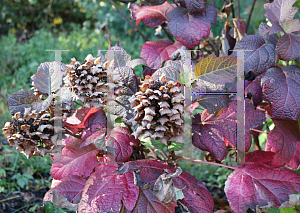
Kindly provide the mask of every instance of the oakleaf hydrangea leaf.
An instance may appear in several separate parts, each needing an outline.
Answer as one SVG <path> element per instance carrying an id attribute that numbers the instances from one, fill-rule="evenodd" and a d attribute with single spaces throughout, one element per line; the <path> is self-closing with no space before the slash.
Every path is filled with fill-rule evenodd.
<path id="1" fill-rule="evenodd" d="M 16 93 L 11 96 L 7 99 L 7 103 L 8 109 L 11 115 L 13 115 L 18 112 L 22 112 L 21 113 L 22 116 L 26 108 L 27 108 L 31 107 L 33 102 L 37 101 L 37 98 L 32 92 L 22 89 Z"/>
<path id="2" fill-rule="evenodd" d="M 191 14 L 195 13 L 199 13 L 199 11 L 202 11 L 204 9 L 205 5 L 205 4 L 204 0 L 175 0 L 176 3 L 180 3 L 180 6 L 186 8 L 187 8 L 188 12 Z"/>
<path id="3" fill-rule="evenodd" d="M 288 34 L 284 34 L 279 40 L 277 44 L 276 49 L 278 55 L 281 60 L 290 61 L 295 59 L 300 56 L 300 35 L 292 33 Z"/>
<path id="4" fill-rule="evenodd" d="M 126 66 L 126 62 L 127 64 L 130 60 L 131 62 L 131 57 L 123 48 L 118 46 L 113 46 L 115 47 L 112 47 L 106 52 L 105 57 L 107 60 L 112 59 L 114 60 L 115 66 L 115 67 L 119 67 Z"/>
<path id="5" fill-rule="evenodd" d="M 91 174 L 84 187 L 82 197 L 78 207 L 78 212 L 89 212 L 93 213 L 100 212 L 120 212 L 123 203 L 127 210 L 132 211 L 135 206 L 139 196 L 139 187 L 134 185 L 133 171 L 131 171 L 122 175 L 117 174 L 116 170 L 118 166 L 117 164 L 99 164 L 96 168 L 95 172 Z"/>
<path id="6" fill-rule="evenodd" d="M 273 119 L 274 124 L 275 122 L 275 127 L 273 130 L 269 132 L 268 137 L 268 146 L 266 146 L 268 152 L 269 151 L 275 152 L 275 154 L 274 158 L 272 162 L 272 165 L 277 166 L 283 166 L 288 162 L 295 156 L 297 149 L 297 144 L 300 143 L 300 138 L 299 125 L 297 121 L 291 121 L 277 120 Z"/>
<path id="7" fill-rule="evenodd" d="M 83 142 L 83 140 L 72 137 L 68 137 L 65 142 L 66 146 L 63 148 L 62 153 L 58 153 L 51 155 L 53 162 L 52 167 L 50 171 L 51 174 L 54 179 L 61 180 L 70 175 L 79 175 L 83 177 L 87 177 L 90 175 L 97 164 L 97 156 L 98 151 L 96 147 L 92 144 L 80 148 L 80 146 Z"/>
<path id="8" fill-rule="evenodd" d="M 59 90 L 62 83 L 62 79 L 64 70 L 61 68 L 62 64 L 56 64 L 60 67 L 58 71 L 55 70 L 55 66 L 56 62 L 44 62 L 46 63 L 41 63 L 37 70 L 37 73 L 32 76 L 31 78 L 33 82 L 33 86 L 39 90 L 39 92 L 49 94 L 58 90 Z"/>
<path id="9" fill-rule="evenodd" d="M 300 191 L 300 175 L 288 169 L 284 169 L 275 167 L 269 165 L 275 153 L 269 152 L 265 152 L 259 150 L 246 154 L 245 161 L 248 162 L 253 162 L 253 164 L 242 164 L 230 175 L 225 183 L 225 192 L 233 212 L 247 213 L 248 208 L 256 209 L 256 206 L 266 206 L 269 202 L 277 208 L 284 202 L 289 200 L 289 195 L 293 194 L 293 190 Z M 253 154 L 262 156 L 262 161 L 254 160 Z M 252 158 L 251 161 L 248 157 Z"/>
<path id="10" fill-rule="evenodd" d="M 253 76 L 257 76 L 259 75 L 265 71 L 270 67 L 275 65 L 276 55 L 275 47 L 273 44 L 269 43 L 265 43 L 265 41 L 262 36 L 256 35 L 250 35 L 245 37 L 235 45 L 235 46 L 234 51 L 232 54 L 233 57 L 237 58 L 237 51 L 235 51 L 236 50 L 245 50 L 245 52 L 244 70 L 246 76 L 250 71 L 255 75 Z"/>
<path id="11" fill-rule="evenodd" d="M 159 69 L 164 61 L 170 60 L 170 57 L 169 57 L 172 53 L 178 49 L 180 49 L 182 45 L 179 41 L 174 43 L 167 39 L 158 39 L 160 40 L 152 41 L 147 41 L 142 47 L 141 53 L 141 57 L 147 60 L 147 65 L 152 68 L 155 69 Z"/>
<path id="12" fill-rule="evenodd" d="M 136 20 L 136 25 L 138 25 L 141 20 L 143 20 L 146 26 L 150 26 L 152 28 L 157 27 L 164 23 L 167 19 L 167 14 L 169 14 L 174 8 L 175 4 L 171 5 L 169 2 L 165 2 L 164 4 L 156 6 L 150 6 L 146 5 L 142 6 L 135 4 L 130 5 L 129 10 L 130 8 L 131 14 L 131 19 Z"/>
<path id="13" fill-rule="evenodd" d="M 299 95 L 300 85 L 300 68 L 295 65 L 291 65 L 286 67 L 280 68 L 282 67 L 273 67 L 268 69 L 261 81 L 262 89 L 264 95 L 267 101 L 271 102 L 272 118 L 276 119 L 291 120 L 298 120 L 300 116 L 300 99 Z"/>
<path id="14" fill-rule="evenodd" d="M 210 23 L 216 23 L 217 12 L 213 2 L 209 2 L 200 15 L 199 13 L 190 14 L 186 8 L 180 7 L 176 7 L 172 12 L 167 15 L 168 25 L 170 32 L 175 36 L 176 40 L 180 41 L 184 45 L 190 49 L 199 44 L 201 37 L 208 37 L 210 33 L 210 27 L 211 29 Z"/>

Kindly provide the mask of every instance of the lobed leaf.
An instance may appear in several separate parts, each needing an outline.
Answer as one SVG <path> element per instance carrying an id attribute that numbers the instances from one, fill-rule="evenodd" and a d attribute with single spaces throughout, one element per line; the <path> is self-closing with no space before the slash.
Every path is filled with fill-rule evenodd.
<path id="1" fill-rule="evenodd" d="M 81 148 L 80 147 L 83 142 L 83 140 L 72 137 L 68 137 L 65 142 L 66 142 L 66 146 L 63 148 L 62 153 L 56 153 L 51 155 L 53 162 L 50 172 L 53 178 L 57 180 L 61 180 L 70 175 L 79 175 L 83 177 L 87 177 L 90 175 L 97 164 L 97 154 L 99 150 L 92 144 L 85 146 Z"/>
<path id="2" fill-rule="evenodd" d="M 283 68 L 279 67 L 273 67 L 268 69 L 261 81 L 262 89 L 263 93 L 265 96 L 266 100 L 270 102 L 271 106 L 272 118 L 276 119 L 291 120 L 298 120 L 300 116 L 300 99 L 299 95 L 300 83 L 300 68 L 295 65 L 291 65 Z"/>
<path id="3" fill-rule="evenodd" d="M 158 39 L 160 40 L 152 41 L 147 41 L 142 47 L 141 53 L 141 57 L 147 60 L 147 65 L 151 68 L 155 69 L 159 69 L 164 61 L 170 60 L 170 55 L 178 49 L 182 48 L 182 43 L 178 42 L 173 43 L 173 42 L 167 39 Z"/>
<path id="4" fill-rule="evenodd" d="M 78 212 L 120 212 L 123 204 L 130 212 L 134 208 L 139 196 L 139 187 L 134 185 L 133 171 L 120 175 L 115 172 L 118 165 L 116 164 L 99 164 L 96 168 L 95 172 L 91 174 L 84 187 L 81 200 L 78 207 Z"/>
<path id="5" fill-rule="evenodd" d="M 180 6 L 186 8 L 190 14 L 197 13 L 199 13 L 199 11 L 202 11 L 205 7 L 206 2 L 203 0 L 175 0 L 176 3 L 180 3 Z"/>
<path id="6" fill-rule="evenodd" d="M 289 199 L 289 195 L 293 194 L 293 190 L 298 191 L 300 190 L 300 175 L 290 170 L 271 166 L 267 163 L 271 161 L 255 161 L 254 164 L 242 164 L 230 175 L 225 183 L 225 192 L 233 212 L 238 213 L 246 213 L 249 207 L 255 210 L 257 206 L 266 206 L 269 202 L 278 208 L 281 204 Z M 246 155 L 245 162 L 252 162 L 246 157 L 249 155 L 259 155 L 262 157 L 250 157 L 253 159 L 262 159 L 266 157 L 270 160 L 273 153 L 261 151 L 255 151 Z"/>

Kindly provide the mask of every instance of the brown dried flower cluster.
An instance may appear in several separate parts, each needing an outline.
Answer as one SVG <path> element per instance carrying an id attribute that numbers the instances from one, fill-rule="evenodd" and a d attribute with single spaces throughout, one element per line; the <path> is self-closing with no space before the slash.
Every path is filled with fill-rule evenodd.
<path id="1" fill-rule="evenodd" d="M 6 122 L 5 126 L 2 130 L 8 141 L 10 145 L 16 147 L 21 150 L 21 152 L 29 158 L 32 156 L 45 156 L 54 145 L 58 135 L 54 135 L 54 121 L 55 117 L 51 118 L 50 112 L 46 111 L 37 112 L 36 110 L 31 111 L 31 108 L 27 108 L 26 107 L 23 118 L 20 112 L 15 113 L 13 117 L 11 122 Z"/>
<path id="2" fill-rule="evenodd" d="M 101 63 L 101 57 L 95 58 L 90 54 L 85 58 L 85 63 L 78 62 L 75 58 L 71 59 L 71 64 L 67 65 L 67 76 L 64 78 L 65 86 L 68 87 L 75 93 L 74 100 L 79 100 L 86 104 L 85 107 L 102 107 L 106 104 L 107 100 L 107 93 L 108 89 L 113 87 L 115 83 L 117 88 L 124 84 L 120 80 L 120 76 L 116 75 L 113 76 L 114 84 L 108 82 L 108 76 L 112 76 L 112 70 L 110 74 L 108 70 L 111 70 L 114 65 L 114 61 L 110 62 Z"/>
<path id="3" fill-rule="evenodd" d="M 177 82 L 171 81 L 166 81 L 165 76 L 161 76 L 159 80 L 156 80 L 146 75 L 144 83 L 140 87 L 140 91 L 131 97 L 130 101 L 135 113 L 135 117 L 131 121 L 133 126 L 139 125 L 134 131 L 135 138 L 142 139 L 149 137 L 156 140 L 161 139 L 161 142 L 166 145 L 171 142 L 174 141 L 182 143 L 184 134 L 184 122 L 183 118 L 184 112 L 184 97 L 180 91 L 180 88 Z"/>

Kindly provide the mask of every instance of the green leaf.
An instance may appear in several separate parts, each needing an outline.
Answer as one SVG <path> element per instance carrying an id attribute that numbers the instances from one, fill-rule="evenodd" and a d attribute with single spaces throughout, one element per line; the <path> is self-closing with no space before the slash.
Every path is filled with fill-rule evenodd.
<path id="1" fill-rule="evenodd" d="M 28 179 L 26 178 L 21 178 L 17 180 L 18 185 L 22 188 L 26 185 L 28 184 Z"/>
<path id="2" fill-rule="evenodd" d="M 117 123 L 122 123 L 122 118 L 118 117 L 120 118 L 116 118 L 115 121 Z"/>
<path id="3" fill-rule="evenodd" d="M 34 179 L 32 175 L 28 173 L 26 173 L 22 175 L 24 176 L 24 177 L 28 179 Z"/>
<path id="4" fill-rule="evenodd" d="M 171 151 L 176 151 L 181 149 L 184 145 L 184 143 L 171 142 L 171 144 L 172 145 L 168 146 L 168 150 Z"/>

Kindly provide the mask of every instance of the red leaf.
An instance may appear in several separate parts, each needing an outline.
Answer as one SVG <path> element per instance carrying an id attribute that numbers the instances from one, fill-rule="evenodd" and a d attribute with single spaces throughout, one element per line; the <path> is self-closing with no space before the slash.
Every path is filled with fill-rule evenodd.
<path id="1" fill-rule="evenodd" d="M 171 5 L 169 2 L 165 2 L 164 4 L 156 6 L 142 6 L 135 4 L 130 5 L 129 10 L 130 8 L 131 14 L 131 18 L 136 21 L 136 25 L 138 25 L 140 20 L 143 20 L 146 26 L 150 26 L 152 28 L 157 27 L 165 22 L 167 17 L 167 14 L 171 12 L 176 4 Z"/>
<path id="2" fill-rule="evenodd" d="M 94 168 L 97 164 L 97 155 L 98 151 L 96 147 L 92 144 L 79 148 L 83 141 L 79 139 L 72 137 L 68 137 L 66 140 L 66 146 L 63 148 L 62 153 L 56 153 L 51 156 L 53 161 L 53 163 L 50 171 L 53 178 L 59 180 L 61 180 L 69 175 L 80 175 L 84 177 L 88 177 L 92 172 Z"/>
<path id="3" fill-rule="evenodd" d="M 157 70 L 155 69 L 151 69 L 150 67 L 143 65 L 142 64 L 143 70 L 143 76 L 145 79 L 145 76 L 149 75 L 147 76 L 152 76 L 152 74 Z"/>
<path id="4" fill-rule="evenodd" d="M 300 56 L 300 35 L 299 35 L 291 33 L 289 34 L 284 34 L 279 40 L 277 44 L 276 49 L 278 55 L 281 60 L 290 61 L 295 59 Z"/>
<path id="5" fill-rule="evenodd" d="M 56 191 L 59 195 L 64 197 L 68 199 L 69 202 L 76 204 L 81 200 L 82 192 L 83 189 L 85 185 L 86 181 L 83 177 L 74 175 L 70 175 L 66 177 L 65 177 L 58 185 L 48 191 L 44 197 L 43 201 L 51 201 L 52 199 L 52 195 L 50 194 L 52 191 Z"/>
<path id="6" fill-rule="evenodd" d="M 82 131 L 82 135 L 81 139 L 85 142 L 80 145 L 80 148 L 86 146 L 90 144 L 94 144 L 98 149 L 101 149 L 102 146 L 99 143 L 101 142 L 97 140 L 102 137 L 103 138 L 105 137 L 106 133 L 106 128 L 103 128 L 99 123 L 95 123 L 90 127 Z M 104 141 L 104 146 L 105 144 L 105 139 L 103 139 Z M 97 146 L 99 145 L 100 147 Z"/>
<path id="7" fill-rule="evenodd" d="M 114 144 L 115 148 L 115 161 L 118 162 L 124 162 L 128 161 L 132 154 L 133 149 L 132 146 L 134 146 L 138 147 L 139 143 L 139 140 L 135 139 L 133 135 L 130 134 L 132 133 L 128 128 L 124 127 L 115 127 L 114 129 L 113 136 L 109 137 L 107 141 L 108 144 Z"/>
<path id="8" fill-rule="evenodd" d="M 297 147 L 296 151 L 294 155 L 287 164 L 287 166 L 288 166 L 293 169 L 296 170 L 300 169 L 299 167 L 300 165 L 300 143 L 297 143 Z"/>
<path id="9" fill-rule="evenodd" d="M 237 106 L 236 101 L 229 101 L 229 107 L 223 110 L 220 115 L 216 117 L 212 114 L 209 114 L 207 110 L 205 110 L 196 115 L 193 121 L 192 129 L 193 135 L 192 137 L 193 141 L 193 145 L 200 149 L 204 151 L 208 151 L 215 156 L 217 160 L 221 161 L 225 157 L 227 149 L 225 148 L 228 142 L 232 147 L 236 147 L 236 134 Z M 261 111 L 255 110 L 253 106 L 248 99 L 245 103 L 246 109 L 246 114 L 245 139 L 245 151 L 248 151 L 250 149 L 252 141 L 250 133 L 250 129 L 257 127 L 265 121 L 265 114 Z"/>
<path id="10" fill-rule="evenodd" d="M 177 204 L 173 202 L 169 203 L 164 203 L 160 202 L 156 196 L 150 191 L 145 189 L 141 189 L 139 193 L 139 197 L 136 208 L 132 211 L 128 211 L 126 208 L 126 213 L 166 213 L 166 212 L 170 213 L 175 212 L 175 208 L 177 205 Z"/>
<path id="11" fill-rule="evenodd" d="M 283 166 L 288 162 L 295 156 L 297 149 L 297 144 L 300 143 L 300 137 L 299 126 L 298 121 L 287 121 L 281 120 L 281 121 L 273 119 L 274 125 L 275 123 L 275 127 L 268 135 L 268 143 L 267 150 L 270 151 L 275 152 L 274 161 L 273 159 L 272 165 L 275 166 Z"/>
<path id="12" fill-rule="evenodd" d="M 214 205 L 213 200 L 211 195 L 202 183 L 195 178 L 191 175 L 183 171 L 179 177 L 173 178 L 173 182 L 175 187 L 181 189 L 185 197 L 182 201 L 189 209 L 191 213 L 197 212 L 198 213 L 212 213 Z M 132 169 L 140 169 L 140 176 L 144 182 L 151 183 L 149 184 L 154 184 L 158 177 L 162 174 L 164 169 L 171 173 L 176 171 L 176 168 L 171 168 L 167 166 L 167 165 L 155 160 L 140 160 L 136 161 L 126 162 L 123 166 L 124 168 L 123 173 Z"/>
<path id="13" fill-rule="evenodd" d="M 210 23 L 216 23 L 217 12 L 213 2 L 211 2 L 203 9 L 202 14 L 196 13 L 198 14 L 189 14 L 187 9 L 180 7 L 176 7 L 172 12 L 167 15 L 168 25 L 170 32 L 175 36 L 176 40 L 180 41 L 186 46 L 190 49 L 199 44 L 201 37 L 208 37 L 210 33 L 210 27 L 211 29 Z"/>
<path id="14" fill-rule="evenodd" d="M 82 198 L 79 204 L 78 208 L 78 212 L 88 212 L 92 213 L 97 212 L 120 212 L 123 203 L 127 210 L 132 211 L 137 201 L 139 194 L 139 187 L 134 185 L 134 181 L 133 172 L 131 171 L 125 174 L 120 175 L 115 172 L 118 165 L 116 164 L 109 164 L 105 165 L 101 164 L 96 168 L 96 171 L 89 177 L 83 190 Z"/>
<path id="15" fill-rule="evenodd" d="M 90 108 L 84 108 L 80 107 L 71 117 L 68 117 L 63 123 L 64 127 L 74 134 L 76 134 L 81 131 L 79 130 L 81 129 L 85 129 L 91 126 L 96 123 L 99 123 L 102 127 L 106 127 L 106 117 L 105 112 L 101 109 L 95 109 L 94 107 Z"/>
<path id="16" fill-rule="evenodd" d="M 155 69 L 159 69 L 161 66 L 163 61 L 171 60 L 170 59 L 170 55 L 178 49 L 179 49 L 183 46 L 180 42 L 176 42 L 174 43 L 167 39 L 158 39 L 160 40 L 152 41 L 147 41 L 142 47 L 141 53 L 141 57 L 147 60 L 147 65 L 152 68 Z"/>
<path id="17" fill-rule="evenodd" d="M 278 208 L 282 203 L 289 200 L 289 196 L 287 195 L 293 194 L 293 191 L 300 191 L 300 175 L 290 170 L 286 169 L 271 167 L 265 162 L 255 161 L 254 164 L 242 164 L 230 175 L 225 183 L 225 192 L 233 212 L 238 213 L 246 213 L 249 208 L 256 209 L 256 205 L 263 206 L 268 205 L 269 202 Z M 267 152 L 261 151 L 255 151 L 246 155 L 246 160 L 249 162 L 247 155 L 251 154 L 253 159 L 262 159 L 266 156 L 271 155 Z M 262 155 L 262 157 L 255 158 L 253 155 Z"/>
<path id="18" fill-rule="evenodd" d="M 300 116 L 300 100 L 299 96 L 300 84 L 300 68 L 295 65 L 290 65 L 292 66 L 287 66 L 283 68 L 279 67 L 273 67 L 268 69 L 261 81 L 262 89 L 263 93 L 265 96 L 267 101 L 271 102 L 272 118 L 280 120 L 280 119 L 287 120 L 298 120 Z"/>

